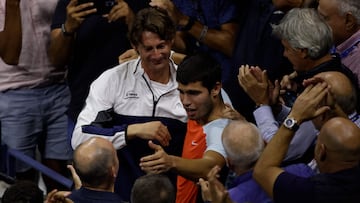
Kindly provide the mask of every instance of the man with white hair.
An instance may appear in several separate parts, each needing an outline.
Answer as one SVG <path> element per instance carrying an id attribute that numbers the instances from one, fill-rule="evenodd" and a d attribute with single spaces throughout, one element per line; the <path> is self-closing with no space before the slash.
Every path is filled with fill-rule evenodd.
<path id="1" fill-rule="evenodd" d="M 336 48 L 336 52 L 340 54 L 341 59 L 342 63 L 348 67 L 352 71 L 357 75 L 358 81 L 359 86 L 360 84 L 360 19 L 360 1 L 356 0 L 319 0 L 319 4 L 318 9 L 319 14 L 323 16 L 325 20 L 332 29 L 333 37 Z"/>

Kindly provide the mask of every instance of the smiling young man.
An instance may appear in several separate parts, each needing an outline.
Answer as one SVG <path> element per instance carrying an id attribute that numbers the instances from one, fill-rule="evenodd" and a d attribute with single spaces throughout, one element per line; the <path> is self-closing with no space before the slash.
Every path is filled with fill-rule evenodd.
<path id="1" fill-rule="evenodd" d="M 135 180 L 145 173 L 139 168 L 139 161 L 141 157 L 152 153 L 152 150 L 147 147 L 147 141 L 152 140 L 160 143 L 169 154 L 181 155 L 186 128 L 186 113 L 182 106 L 177 89 L 176 74 L 176 67 L 169 57 L 175 34 L 175 26 L 165 10 L 154 8 L 147 8 L 138 12 L 130 29 L 129 38 L 140 56 L 138 59 L 132 60 L 115 67 L 105 72 L 96 80 L 92 83 L 86 104 L 79 116 L 72 139 L 72 144 L 74 148 L 91 137 L 100 136 L 112 142 L 118 151 L 118 156 L 121 164 L 118 175 L 118 179 L 115 185 L 115 191 L 119 191 L 123 200 L 128 201 L 130 197 L 130 191 Z M 172 179 L 175 184 L 177 176 L 173 175 Z"/>
<path id="2" fill-rule="evenodd" d="M 200 53 L 186 58 L 179 66 L 177 72 L 178 89 L 180 93 L 180 98 L 189 119 L 187 127 L 187 132 L 184 143 L 182 157 L 169 155 L 160 146 L 149 142 L 149 146 L 155 150 L 155 154 L 141 158 L 141 166 L 143 170 L 159 173 L 171 170 L 179 173 L 177 184 L 177 195 L 176 202 L 189 203 L 198 201 L 197 196 L 198 190 L 196 182 L 200 177 L 205 178 L 208 172 L 216 165 L 223 167 L 225 164 L 225 152 L 221 140 L 221 135 L 224 128 L 228 124 L 228 119 L 223 119 L 223 111 L 227 108 L 223 101 L 221 93 L 221 70 L 220 66 L 213 58 L 208 55 Z"/>

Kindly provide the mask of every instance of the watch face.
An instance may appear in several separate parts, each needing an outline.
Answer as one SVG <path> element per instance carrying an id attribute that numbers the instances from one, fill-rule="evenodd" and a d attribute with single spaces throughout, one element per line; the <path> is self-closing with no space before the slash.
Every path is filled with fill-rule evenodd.
<path id="1" fill-rule="evenodd" d="M 288 127 L 292 127 L 294 124 L 294 120 L 289 118 L 285 120 L 285 125 Z"/>
<path id="2" fill-rule="evenodd" d="M 292 118 L 286 118 L 284 121 L 283 125 L 287 128 L 291 130 L 296 131 L 299 127 L 299 125 L 298 125 L 296 120 Z"/>

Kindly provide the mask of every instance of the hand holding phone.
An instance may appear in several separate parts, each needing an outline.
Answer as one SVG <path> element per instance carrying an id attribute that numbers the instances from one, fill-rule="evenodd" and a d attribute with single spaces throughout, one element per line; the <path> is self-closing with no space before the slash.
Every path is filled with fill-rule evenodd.
<path id="1" fill-rule="evenodd" d="M 104 14 L 108 14 L 113 7 L 114 6 L 117 4 L 116 0 L 78 0 L 78 4 L 81 4 L 89 2 L 93 2 L 94 4 L 94 8 L 98 9 L 97 10 L 97 14 L 104 15 Z"/>

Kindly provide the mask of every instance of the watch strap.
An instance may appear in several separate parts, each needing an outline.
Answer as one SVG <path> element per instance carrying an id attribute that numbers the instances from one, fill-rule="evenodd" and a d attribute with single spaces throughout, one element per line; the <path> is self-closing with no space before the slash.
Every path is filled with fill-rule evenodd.
<path id="1" fill-rule="evenodd" d="M 65 29 L 65 25 L 64 22 L 61 26 L 61 30 L 64 36 L 74 36 L 74 33 L 67 32 L 66 27 Z"/>
<path id="2" fill-rule="evenodd" d="M 294 123 L 294 124 L 291 130 L 296 131 L 299 129 L 299 125 L 296 123 L 298 122 Z"/>

